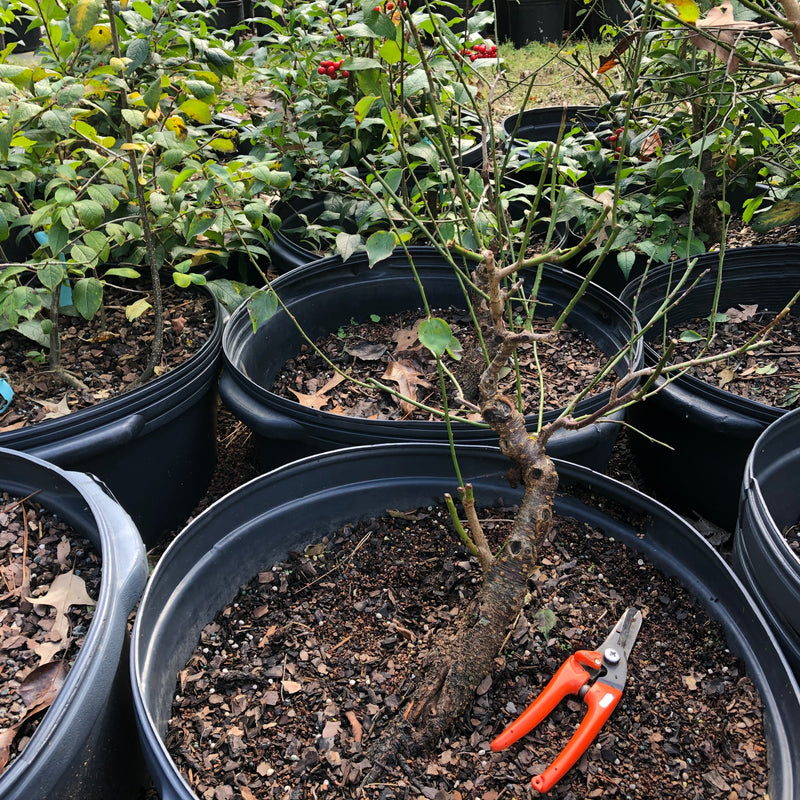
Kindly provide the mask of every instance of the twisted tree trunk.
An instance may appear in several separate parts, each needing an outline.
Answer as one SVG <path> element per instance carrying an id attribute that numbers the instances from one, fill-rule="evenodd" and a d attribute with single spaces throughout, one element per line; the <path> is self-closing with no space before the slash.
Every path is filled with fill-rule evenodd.
<path id="1" fill-rule="evenodd" d="M 424 751 L 436 745 L 456 719 L 460 718 L 473 702 L 478 685 L 492 669 L 494 660 L 523 605 L 529 581 L 537 566 L 539 547 L 551 527 L 552 510 L 558 479 L 552 460 L 545 453 L 544 442 L 531 436 L 526 429 L 524 417 L 512 401 L 498 391 L 499 372 L 519 344 L 537 337 L 532 334 L 508 332 L 502 319 L 492 312 L 496 305 L 491 302 L 479 311 L 489 320 L 495 336 L 496 351 L 480 382 L 481 411 L 484 419 L 498 435 L 501 451 L 510 458 L 524 489 L 523 498 L 504 546 L 484 576 L 482 588 L 459 620 L 453 633 L 429 654 L 421 679 L 401 713 L 388 726 L 367 753 L 374 764 L 363 785 L 371 783 L 402 756 Z M 479 287 L 492 293 L 500 292 L 492 254 L 487 252 L 474 277 Z"/>

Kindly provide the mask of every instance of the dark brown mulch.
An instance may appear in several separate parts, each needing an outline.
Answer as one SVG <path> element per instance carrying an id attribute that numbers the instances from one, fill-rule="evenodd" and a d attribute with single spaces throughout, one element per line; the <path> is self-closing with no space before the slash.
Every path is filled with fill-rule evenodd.
<path id="1" fill-rule="evenodd" d="M 693 368 L 691 374 L 715 386 L 770 406 L 792 408 L 800 405 L 800 316 L 789 314 L 768 336 L 770 344 L 757 350 Z M 744 305 L 723 311 L 729 320 L 717 324 L 707 354 L 714 355 L 740 347 L 772 320 L 777 312 L 751 305 Z M 669 335 L 678 339 L 683 331 L 694 331 L 704 338 L 708 335 L 709 323 L 708 318 L 698 318 L 670 331 Z M 700 354 L 705 341 L 693 344 L 680 342 L 676 350 L 678 357 L 687 358 Z"/>
<path id="2" fill-rule="evenodd" d="M 441 409 L 442 400 L 435 359 L 417 338 L 418 323 L 425 317 L 419 312 L 411 311 L 347 325 L 314 343 L 333 364 L 362 382 L 376 380 L 429 407 Z M 346 415 L 380 419 L 412 419 L 429 420 L 442 418 L 402 401 L 388 393 L 355 385 L 335 374 L 325 359 L 304 344 L 300 353 L 284 365 L 271 388 L 273 392 L 314 408 Z M 547 389 L 545 404 L 547 410 L 563 407 L 579 390 L 590 382 L 607 360 L 599 349 L 580 331 L 566 326 L 554 341 L 538 344 L 535 353 L 532 345 L 520 347 L 518 353 L 525 413 L 534 413 L 538 410 L 539 380 L 535 359 L 538 355 Z M 464 310 L 436 309 L 431 314 L 447 320 L 466 355 L 479 348 L 469 314 Z M 476 376 L 459 377 L 460 362 L 447 358 L 447 366 L 465 385 Z M 515 397 L 514 373 L 511 368 L 502 385 L 503 391 Z M 549 321 L 539 320 L 533 328 L 538 332 L 549 331 Z M 611 381 L 601 381 L 594 392 L 609 387 Z M 479 414 L 466 414 L 469 418 L 480 419 Z"/>
<path id="3" fill-rule="evenodd" d="M 151 309 L 132 321 L 127 320 L 124 308 L 145 294 L 107 286 L 105 318 L 98 316 L 88 321 L 80 317 L 65 317 L 63 321 L 61 366 L 86 384 L 86 389 L 68 387 L 54 377 L 46 363 L 46 352 L 32 340 L 14 332 L 0 333 L 0 370 L 15 391 L 15 398 L 7 412 L 0 417 L 0 433 L 22 427 L 88 407 L 132 387 L 146 365 L 152 340 L 153 314 Z M 214 306 L 211 297 L 203 292 L 188 292 L 175 286 L 165 286 L 164 291 L 164 353 L 159 371 L 163 372 L 181 364 L 207 340 L 214 324 Z"/>
<path id="4" fill-rule="evenodd" d="M 258 574 L 204 629 L 200 643 L 180 676 L 167 739 L 172 756 L 199 797 L 206 799 L 354 797 L 367 768 L 365 749 L 401 704 L 425 652 L 453 623 L 481 579 L 476 562 L 455 542 L 446 513 L 431 507 L 347 527 L 331 539 Z M 755 689 L 727 648 L 721 631 L 672 579 L 664 578 L 634 552 L 575 521 L 559 519 L 554 542 L 543 551 L 537 596 L 517 622 L 492 674 L 482 684 L 472 710 L 436 752 L 412 760 L 378 785 L 366 787 L 366 797 L 450 800 L 530 796 L 528 783 L 562 747 L 585 710 L 578 702 L 567 700 L 535 731 L 501 754 L 489 751 L 489 741 L 530 703 L 570 652 L 599 644 L 627 605 L 642 609 L 645 621 L 632 656 L 629 680 L 623 700 L 586 755 L 549 795 L 564 798 L 612 796 L 646 798 L 762 797 L 766 794 L 767 773 L 760 705 Z M 501 536 L 513 511 L 499 509 L 487 526 L 492 536 Z"/>
<path id="5" fill-rule="evenodd" d="M 98 596 L 101 577 L 100 557 L 91 542 L 76 534 L 68 524 L 36 503 L 34 498 L 15 498 L 3 493 L 0 497 L 0 653 L 0 739 L 8 738 L 11 760 L 23 749 L 55 695 L 82 645 L 93 615 L 94 605 L 69 603 Z M 47 597 L 53 604 L 36 604 L 27 599 Z M 0 743 L 0 773 L 3 759 L 3 745 Z M 13 728 L 13 738 L 2 732 Z"/>

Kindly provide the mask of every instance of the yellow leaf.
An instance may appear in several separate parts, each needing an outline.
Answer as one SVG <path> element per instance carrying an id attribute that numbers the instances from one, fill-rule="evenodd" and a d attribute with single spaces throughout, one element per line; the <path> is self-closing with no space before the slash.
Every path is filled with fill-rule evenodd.
<path id="1" fill-rule="evenodd" d="M 143 143 L 132 142 L 130 143 L 123 143 L 120 149 L 125 150 L 136 150 L 141 152 L 145 152 L 147 148 Z"/>
<path id="2" fill-rule="evenodd" d="M 145 115 L 145 120 L 148 125 L 153 125 L 159 120 L 162 115 L 160 109 L 154 110 L 148 110 Z"/>
<path id="3" fill-rule="evenodd" d="M 96 24 L 102 10 L 102 4 L 101 0 L 78 0 L 72 6 L 70 10 L 69 17 L 70 28 L 73 34 L 77 37 L 85 36 Z"/>
<path id="4" fill-rule="evenodd" d="M 126 57 L 112 57 L 109 61 L 109 65 L 113 70 L 117 72 L 123 72 L 127 65 L 131 60 Z"/>
<path id="5" fill-rule="evenodd" d="M 669 4 L 674 7 L 679 17 L 684 21 L 689 23 L 693 23 L 697 21 L 700 15 L 700 10 L 695 0 L 669 0 Z"/>
<path id="6" fill-rule="evenodd" d="M 209 124 L 211 121 L 211 109 L 207 102 L 194 98 L 183 102 L 180 106 L 180 110 L 190 118 L 202 124 Z"/>
<path id="7" fill-rule="evenodd" d="M 178 139 L 182 141 L 186 139 L 187 133 L 186 125 L 180 117 L 172 116 L 166 120 L 165 125 L 166 128 L 174 133 Z"/>
<path id="8" fill-rule="evenodd" d="M 87 34 L 87 39 L 93 52 L 97 53 L 107 48 L 111 43 L 111 33 L 110 26 L 106 24 L 97 24 L 92 27 Z"/>

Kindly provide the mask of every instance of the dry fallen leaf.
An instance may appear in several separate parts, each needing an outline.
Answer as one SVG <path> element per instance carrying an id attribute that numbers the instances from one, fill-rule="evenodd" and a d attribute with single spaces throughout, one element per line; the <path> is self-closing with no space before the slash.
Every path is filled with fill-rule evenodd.
<path id="1" fill-rule="evenodd" d="M 388 348 L 383 343 L 363 342 L 356 342 L 345 347 L 345 352 L 354 357 L 366 361 L 372 361 L 379 360 L 384 354 Z"/>
<path id="2" fill-rule="evenodd" d="M 742 305 L 740 304 L 739 308 L 730 308 L 724 313 L 729 322 L 738 323 L 746 321 L 753 318 L 756 313 L 758 308 L 758 304 Z"/>
<path id="3" fill-rule="evenodd" d="M 734 380 L 735 376 L 733 370 L 726 368 L 721 370 L 719 374 L 719 388 L 723 388 L 729 383 Z"/>
<path id="4" fill-rule="evenodd" d="M 37 403 L 46 409 L 47 413 L 43 417 L 44 420 L 60 418 L 71 413 L 67 400 L 66 395 L 58 404 L 43 400 L 36 400 Z"/>
<path id="5" fill-rule="evenodd" d="M 413 363 L 406 359 L 398 361 L 390 361 L 381 379 L 397 383 L 400 394 L 411 399 L 416 399 L 416 387 L 431 388 L 431 384 L 419 373 Z M 405 400 L 400 400 L 400 406 L 404 414 L 411 415 L 415 409 L 415 405 Z"/>
<path id="6" fill-rule="evenodd" d="M 96 601 L 89 596 L 83 579 L 71 570 L 56 576 L 46 594 L 38 597 L 25 597 L 28 601 L 35 605 L 48 605 L 56 609 L 55 620 L 48 636 L 49 640 L 38 645 L 35 650 L 40 659 L 40 664 L 44 664 L 50 661 L 55 653 L 64 647 L 69 629 L 69 622 L 66 615 L 71 605 L 95 605 Z"/>
<path id="7" fill-rule="evenodd" d="M 21 727 L 32 716 L 49 707 L 55 699 L 66 678 L 67 671 L 63 662 L 59 661 L 40 666 L 33 670 L 22 682 L 17 690 L 26 707 L 24 716 L 14 725 L 6 729 L 0 729 L 0 772 L 1 774 L 10 759 L 11 747 Z"/>
<path id="8" fill-rule="evenodd" d="M 299 682 L 288 680 L 283 680 L 281 683 L 283 691 L 284 691 L 288 694 L 294 694 L 301 690 L 302 686 Z"/>

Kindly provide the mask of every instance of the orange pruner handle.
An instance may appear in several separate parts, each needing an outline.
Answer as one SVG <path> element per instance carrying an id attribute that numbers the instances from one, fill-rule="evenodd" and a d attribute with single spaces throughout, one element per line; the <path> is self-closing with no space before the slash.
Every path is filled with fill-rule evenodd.
<path id="1" fill-rule="evenodd" d="M 598 682 L 591 686 L 584 697 L 588 710 L 578 729 L 561 752 L 546 770 L 532 779 L 531 786 L 541 793 L 548 792 L 579 759 L 599 732 L 601 728 L 615 708 L 622 694 L 620 689 Z"/>
<path id="2" fill-rule="evenodd" d="M 602 663 L 602 655 L 597 651 L 579 650 L 569 657 L 554 675 L 534 701 L 522 714 L 491 742 L 490 747 L 492 751 L 500 751 L 511 745 L 534 728 L 553 711 L 562 699 L 569 695 L 576 695 L 595 673 L 600 670 Z"/>

